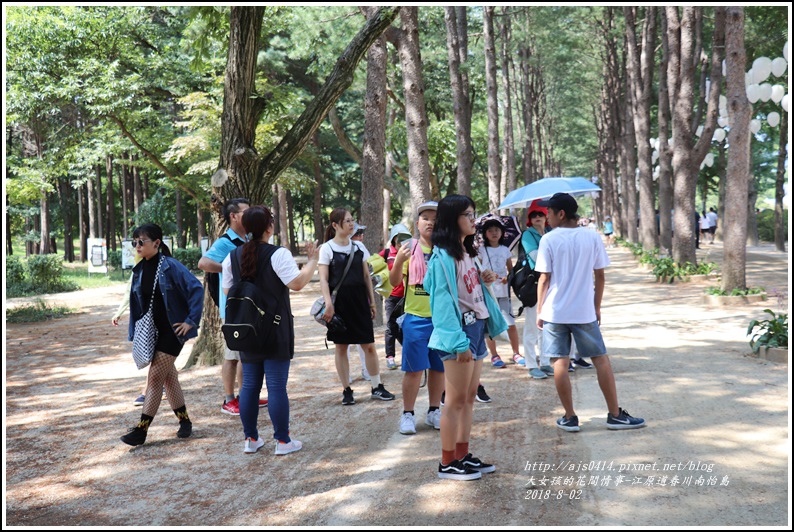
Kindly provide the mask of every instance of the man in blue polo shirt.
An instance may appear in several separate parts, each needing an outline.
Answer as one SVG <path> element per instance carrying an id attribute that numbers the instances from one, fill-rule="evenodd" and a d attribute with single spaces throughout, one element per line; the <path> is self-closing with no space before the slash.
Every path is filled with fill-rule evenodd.
<path id="1" fill-rule="evenodd" d="M 246 232 L 242 224 L 242 216 L 244 211 L 250 207 L 250 201 L 245 198 L 237 198 L 226 201 L 223 210 L 223 215 L 229 227 L 226 233 L 216 240 L 212 246 L 200 260 L 197 266 L 202 270 L 209 273 L 215 273 L 222 276 L 222 262 L 238 245 L 242 245 L 245 241 Z M 239 387 L 242 385 L 242 366 L 239 362 L 240 358 L 238 351 L 232 351 L 224 347 L 225 352 L 222 370 L 222 377 L 225 397 L 221 412 L 232 415 L 239 415 L 239 402 L 234 392 L 235 388 L 235 376 Z M 218 284 L 219 291 L 217 298 L 221 320 L 225 320 L 226 296 L 220 288 L 222 281 L 222 277 Z M 267 400 L 263 398 L 260 402 L 260 408 L 267 405 Z"/>

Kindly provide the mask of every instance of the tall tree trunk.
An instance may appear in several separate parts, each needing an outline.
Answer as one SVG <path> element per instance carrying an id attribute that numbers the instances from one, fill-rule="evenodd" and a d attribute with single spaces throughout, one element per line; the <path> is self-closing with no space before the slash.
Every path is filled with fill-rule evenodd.
<path id="1" fill-rule="evenodd" d="M 287 218 L 288 245 L 291 252 L 294 255 L 298 253 L 298 248 L 296 240 L 295 221 L 292 196 L 290 190 L 285 188 L 285 194 Z"/>
<path id="2" fill-rule="evenodd" d="M 365 115 L 362 159 L 361 210 L 361 222 L 369 228 L 364 234 L 364 243 L 368 250 L 380 250 L 383 246 L 383 186 L 386 169 L 386 129 L 387 89 L 387 58 L 386 39 L 380 36 L 367 51 L 367 67 L 366 92 L 364 106 Z M 376 7 L 366 8 L 368 18 L 374 15 Z"/>
<path id="3" fill-rule="evenodd" d="M 113 168 L 112 155 L 108 154 L 106 157 L 106 211 L 107 215 L 106 228 L 106 235 L 108 249 L 117 250 L 116 237 L 116 214 L 114 193 L 113 186 Z"/>
<path id="4" fill-rule="evenodd" d="M 92 239 L 98 237 L 97 228 L 97 220 L 96 197 L 94 187 L 94 180 L 90 177 L 86 179 L 86 195 L 88 210 L 88 221 L 89 235 Z"/>
<path id="5" fill-rule="evenodd" d="M 177 242 L 177 246 L 183 249 L 186 248 L 186 236 L 183 225 L 183 202 L 181 192 L 178 188 L 175 191 L 176 222 Z"/>
<path id="6" fill-rule="evenodd" d="M 103 197 L 102 192 L 102 169 L 100 164 L 96 164 L 96 184 L 95 188 L 96 198 L 96 234 L 97 238 L 103 238 L 105 234 L 103 220 L 105 216 L 105 212 L 103 208 L 102 201 Z"/>
<path id="7" fill-rule="evenodd" d="M 471 196 L 471 175 L 473 160 L 471 140 L 471 129 L 470 104 L 467 81 L 461 70 L 466 68 L 461 59 L 467 57 L 467 48 L 465 44 L 467 40 L 466 27 L 466 10 L 451 6 L 445 6 L 445 18 L 447 33 L 447 46 L 449 70 L 453 97 L 453 106 L 456 134 L 457 156 L 457 189 L 459 194 Z M 464 20 L 457 20 L 462 16 Z"/>
<path id="8" fill-rule="evenodd" d="M 124 196 L 125 200 L 124 205 L 124 215 L 125 213 L 124 223 L 127 228 L 127 233 L 135 224 L 135 213 L 133 201 L 134 194 L 133 177 L 133 173 L 129 164 L 123 165 L 124 189 Z"/>
<path id="9" fill-rule="evenodd" d="M 631 111 L 633 98 L 628 79 L 624 75 L 624 82 L 626 103 L 623 107 L 622 118 L 621 173 L 621 188 L 623 200 L 623 216 L 626 226 L 625 228 L 628 240 L 633 243 L 639 243 L 638 232 L 638 220 L 636 176 L 637 159 L 636 140 L 634 124 Z"/>
<path id="10" fill-rule="evenodd" d="M 322 210 L 322 171 L 320 163 L 320 152 L 319 135 L 316 131 L 312 139 L 313 144 L 315 148 L 316 154 L 313 160 L 313 171 L 315 183 L 313 198 L 313 218 L 315 233 L 314 239 L 319 243 L 323 243 L 324 233 Z"/>
<path id="11" fill-rule="evenodd" d="M 672 153 L 668 140 L 670 136 L 670 106 L 668 78 L 669 46 L 667 32 L 667 20 L 664 11 L 660 9 L 659 13 L 662 27 L 661 31 L 662 45 L 662 60 L 659 67 L 658 105 L 658 118 L 659 136 L 658 140 L 659 168 L 658 184 L 659 188 L 660 237 L 660 246 L 669 254 L 672 250 L 672 217 L 671 217 L 673 202 L 672 177 Z"/>
<path id="12" fill-rule="evenodd" d="M 707 114 L 701 136 L 695 144 L 692 136 L 691 125 L 695 94 L 695 63 L 693 59 L 696 34 L 696 10 L 703 8 L 684 7 L 680 22 L 677 7 L 667 5 L 666 10 L 670 56 L 668 68 L 668 81 L 673 109 L 673 120 L 674 224 L 673 259 L 680 264 L 687 262 L 696 263 L 694 226 L 693 221 L 695 210 L 695 192 L 699 166 L 710 147 L 717 120 L 720 88 L 722 77 L 722 51 L 725 39 L 725 8 L 716 6 L 712 44 L 710 80 Z"/>
<path id="13" fill-rule="evenodd" d="M 13 250 L 12 237 L 11 230 L 9 209 L 10 203 L 8 195 L 6 195 L 6 208 L 5 217 L 6 221 L 5 228 L 6 245 L 7 255 L 9 256 L 13 255 Z M 7 166 L 7 175 L 11 175 Z"/>
<path id="14" fill-rule="evenodd" d="M 759 238 L 756 211 L 756 205 L 758 194 L 755 180 L 752 176 L 752 169 L 748 167 L 748 191 L 746 203 L 747 219 L 747 245 L 754 246 L 758 246 L 760 242 Z M 752 166 L 752 159 L 750 156 L 748 163 Z"/>
<path id="15" fill-rule="evenodd" d="M 274 185 L 278 200 L 273 202 L 278 206 L 276 215 L 279 222 L 277 226 L 278 230 L 279 245 L 285 247 L 289 246 L 287 211 L 287 206 L 286 189 L 283 185 L 277 184 Z"/>
<path id="16" fill-rule="evenodd" d="M 205 229 L 204 211 L 199 203 L 197 201 L 196 206 L 197 229 L 196 238 L 196 247 L 200 246 L 201 241 L 203 237 L 207 236 Z"/>
<path id="17" fill-rule="evenodd" d="M 774 228 L 775 247 L 777 251 L 786 252 L 786 229 L 783 205 L 784 188 L 785 172 L 786 172 L 785 165 L 787 157 L 788 133 L 787 134 L 788 122 L 788 112 L 783 113 L 780 125 L 780 132 L 778 163 L 776 172 Z"/>
<path id="18" fill-rule="evenodd" d="M 533 104 L 531 90 L 530 67 L 529 63 L 530 53 L 530 47 L 525 45 L 520 52 L 521 69 L 522 77 L 521 90 L 523 97 L 523 122 L 524 140 L 522 156 L 522 168 L 524 176 L 524 182 L 528 184 L 535 181 L 533 154 L 534 154 L 533 129 Z"/>
<path id="19" fill-rule="evenodd" d="M 88 260 L 87 249 L 88 227 L 87 218 L 87 211 L 84 190 L 84 185 L 80 185 L 78 188 L 78 218 L 80 238 L 80 261 L 85 262 Z"/>
<path id="20" fill-rule="evenodd" d="M 633 97 L 633 118 L 635 129 L 639 175 L 640 241 L 645 249 L 652 249 L 658 247 L 658 241 L 655 216 L 655 198 L 652 171 L 652 151 L 649 143 L 651 120 L 650 114 L 652 90 L 653 57 L 655 44 L 656 26 L 656 18 L 655 7 L 645 7 L 645 19 L 643 24 L 641 52 L 638 48 L 635 25 L 636 21 L 636 7 L 625 6 L 624 11 L 626 22 L 627 52 L 627 69 L 629 73 L 629 82 Z"/>
<path id="21" fill-rule="evenodd" d="M 727 138 L 718 144 L 717 166 L 720 170 L 718 174 L 719 183 L 718 190 L 718 196 L 717 215 L 718 213 L 717 227 L 715 233 L 716 240 L 724 241 L 722 233 L 725 215 L 725 204 L 727 160 L 727 152 L 726 148 Z"/>
<path id="22" fill-rule="evenodd" d="M 429 182 L 430 178 L 429 153 L 427 137 L 428 124 L 424 96 L 424 82 L 419 44 L 418 21 L 418 7 L 413 6 L 400 8 L 401 34 L 399 41 L 399 53 L 403 77 L 403 85 L 405 97 L 405 118 L 407 133 L 409 176 L 409 187 L 411 198 L 411 212 L 415 213 L 418 206 L 431 198 Z"/>
<path id="23" fill-rule="evenodd" d="M 730 219 L 724 222 L 724 259 L 722 269 L 721 288 L 726 291 L 746 288 L 746 270 L 747 193 L 748 189 L 750 161 L 750 143 L 751 139 L 749 127 L 752 111 L 752 107 L 747 99 L 745 81 L 746 55 L 744 41 L 744 7 L 727 7 L 725 34 L 728 112 L 731 129 L 729 135 L 730 147 L 726 180 L 726 210 L 731 213 Z"/>
<path id="24" fill-rule="evenodd" d="M 489 211 L 496 213 L 502 199 L 501 188 L 501 174 L 499 150 L 499 112 L 497 95 L 498 91 L 496 72 L 496 55 L 493 19 L 494 7 L 486 6 L 484 10 L 484 41 L 488 119 L 488 179 Z"/>
<path id="25" fill-rule="evenodd" d="M 68 178 L 58 178 L 58 189 L 57 187 L 60 207 L 63 219 L 64 231 L 64 260 L 71 263 L 75 260 L 73 237 L 73 225 L 71 209 L 72 203 L 72 198 L 71 189 Z"/>
<path id="26" fill-rule="evenodd" d="M 502 198 L 517 188 L 513 117 L 510 74 L 510 66 L 511 56 L 510 49 L 511 27 L 507 7 L 502 7 L 502 22 L 500 26 L 501 42 L 501 61 L 502 81 L 504 97 L 504 135 L 501 186 L 501 194 Z"/>
<path id="27" fill-rule="evenodd" d="M 131 168 L 133 179 L 133 192 L 134 190 L 133 203 L 134 209 L 136 213 L 140 212 L 140 208 L 144 200 L 140 169 L 137 164 L 138 155 L 131 155 Z"/>

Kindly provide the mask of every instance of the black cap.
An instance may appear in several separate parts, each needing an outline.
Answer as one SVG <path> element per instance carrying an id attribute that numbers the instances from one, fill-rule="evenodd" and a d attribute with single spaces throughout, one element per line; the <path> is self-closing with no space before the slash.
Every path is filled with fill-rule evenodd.
<path id="1" fill-rule="evenodd" d="M 567 218 L 571 218 L 576 215 L 578 209 L 578 205 L 575 199 L 570 195 L 566 193 L 557 193 L 547 200 L 543 200 L 537 203 L 540 206 L 549 207 L 557 211 L 564 211 Z"/>

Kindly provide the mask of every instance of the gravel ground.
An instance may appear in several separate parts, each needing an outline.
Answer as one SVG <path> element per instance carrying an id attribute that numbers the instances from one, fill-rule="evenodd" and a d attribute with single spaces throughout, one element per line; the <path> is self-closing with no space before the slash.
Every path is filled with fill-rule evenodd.
<path id="1" fill-rule="evenodd" d="M 779 305 L 776 300 L 739 307 L 708 308 L 699 300 L 706 282 L 660 285 L 639 268 L 626 250 L 612 248 L 601 324 L 616 376 L 621 406 L 648 421 L 646 429 L 610 432 L 604 428 L 606 409 L 593 370 L 578 370 L 571 376 L 581 433 L 562 433 L 553 424 L 562 411 L 551 379 L 534 380 L 513 364 L 504 369 L 484 368 L 482 381 L 494 402 L 475 405 L 472 449 L 498 470 L 474 482 L 440 481 L 435 474 L 440 451 L 440 435 L 419 418 L 417 435 L 403 436 L 396 430 L 401 412 L 401 372 L 383 369 L 384 385 L 398 396 L 394 403 L 369 400 L 367 383 L 359 377 L 353 382 L 358 404 L 343 408 L 332 356 L 307 311 L 319 292 L 316 282 L 293 298 L 298 344 L 289 382 L 292 434 L 305 443 L 301 452 L 277 458 L 270 442 L 255 455 L 243 455 L 240 419 L 221 413 L 220 367 L 198 367 L 179 372 L 195 434 L 187 440 L 176 439 L 177 421 L 165 401 L 144 446 L 132 449 L 118 439 L 138 419 L 140 409 L 132 406 L 146 375 L 135 370 L 126 338 L 126 315 L 118 329 L 109 324 L 124 286 L 48 296 L 48 300 L 79 308 L 82 313 L 41 324 L 7 324 L 6 329 L 4 427 L 5 455 L 5 524 L 12 526 L 539 526 L 791 526 L 789 507 L 789 367 L 750 357 L 745 331 L 750 320 Z M 788 291 L 788 257 L 767 246 L 748 248 L 748 285 Z M 719 264 L 722 251 L 718 243 L 698 252 Z M 259 426 L 266 441 L 271 429 L 267 414 L 262 410 Z M 427 393 L 421 389 L 416 414 L 426 411 Z M 358 357 L 351 357 L 352 374 L 359 375 Z M 177 363 L 180 368 L 190 349 L 186 348 Z M 26 300 L 7 300 L 11 307 Z M 502 355 L 510 347 L 500 341 Z"/>

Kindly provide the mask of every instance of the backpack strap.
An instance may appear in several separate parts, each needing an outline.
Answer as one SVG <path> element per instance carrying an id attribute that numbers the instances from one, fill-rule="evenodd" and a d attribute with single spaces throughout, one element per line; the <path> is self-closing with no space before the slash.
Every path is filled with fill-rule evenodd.
<path id="1" fill-rule="evenodd" d="M 351 242 L 352 248 L 347 260 L 345 268 L 338 284 L 333 290 L 331 296 L 332 301 L 334 301 L 335 297 L 345 278 L 350 268 L 355 254 L 359 249 L 355 244 Z"/>

